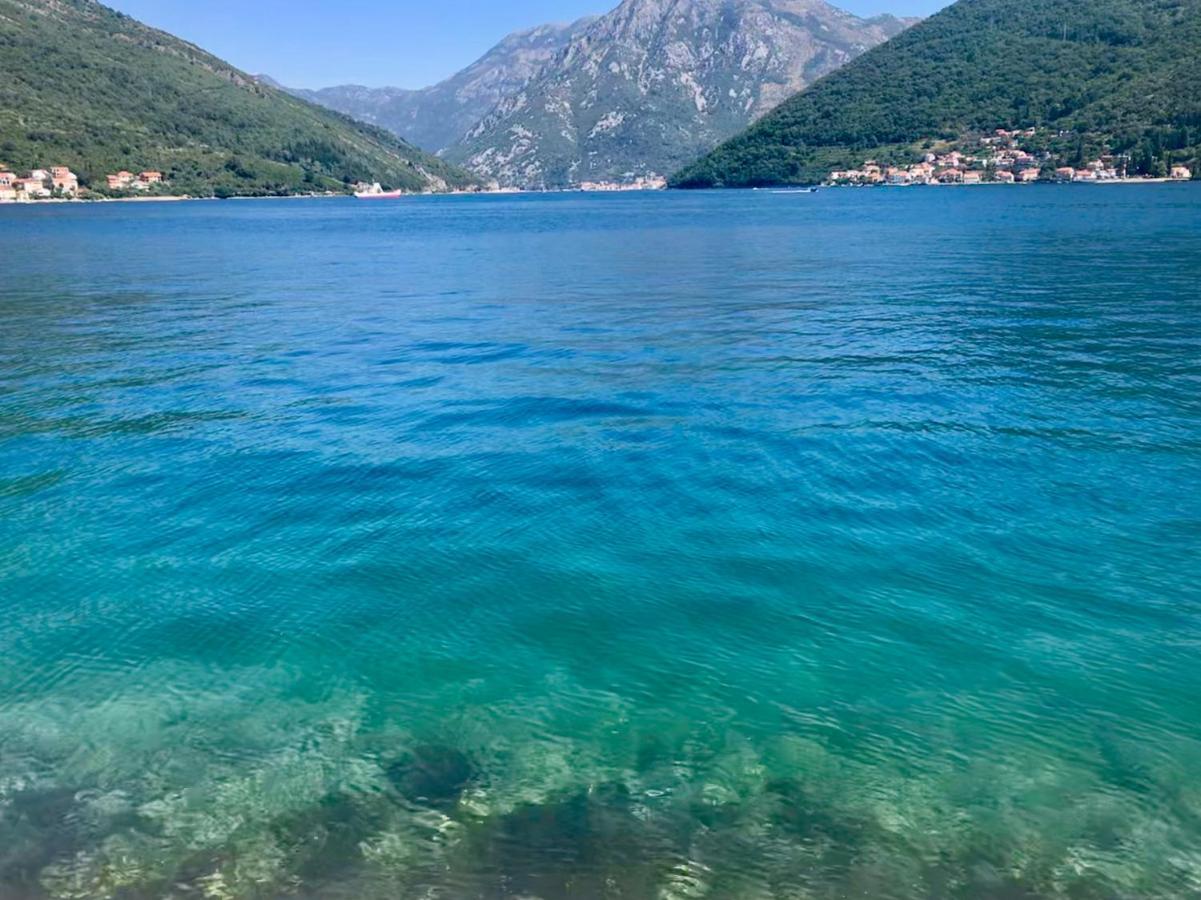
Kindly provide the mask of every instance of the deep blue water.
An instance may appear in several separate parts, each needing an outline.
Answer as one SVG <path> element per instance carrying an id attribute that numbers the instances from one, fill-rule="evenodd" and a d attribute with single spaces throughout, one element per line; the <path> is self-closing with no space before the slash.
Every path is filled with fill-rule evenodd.
<path id="1" fill-rule="evenodd" d="M 394 202 L 276 201 L 0 208 L 0 897 L 707 898 L 1106 898 L 1201 897 L 1201 189 L 1170 185 L 416 199 Z"/>

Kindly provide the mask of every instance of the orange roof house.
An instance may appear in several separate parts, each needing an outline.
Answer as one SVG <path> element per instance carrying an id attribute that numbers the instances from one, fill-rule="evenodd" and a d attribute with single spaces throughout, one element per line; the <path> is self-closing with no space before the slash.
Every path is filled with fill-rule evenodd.
<path id="1" fill-rule="evenodd" d="M 51 167 L 51 180 L 55 188 L 65 193 L 73 193 L 78 189 L 79 185 L 78 178 L 68 167 L 61 166 Z"/>
<path id="2" fill-rule="evenodd" d="M 152 184 L 161 183 L 163 179 L 162 173 L 157 171 L 143 171 L 138 176 L 138 180 L 145 184 Z"/>

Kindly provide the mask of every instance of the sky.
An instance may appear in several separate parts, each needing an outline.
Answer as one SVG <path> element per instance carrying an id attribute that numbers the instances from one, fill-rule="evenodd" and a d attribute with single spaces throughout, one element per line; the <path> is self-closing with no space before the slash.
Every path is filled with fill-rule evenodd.
<path id="1" fill-rule="evenodd" d="M 347 83 L 414 88 L 428 86 L 467 66 L 511 31 L 551 22 L 568 22 L 585 15 L 604 13 L 618 4 L 618 0 L 256 0 L 254 0 L 105 0 L 107 5 L 192 42 L 252 74 L 267 74 L 292 87 L 315 88 Z M 888 11 L 898 15 L 927 15 L 944 4 L 936 0 L 834 0 L 834 4 L 862 16 Z"/>

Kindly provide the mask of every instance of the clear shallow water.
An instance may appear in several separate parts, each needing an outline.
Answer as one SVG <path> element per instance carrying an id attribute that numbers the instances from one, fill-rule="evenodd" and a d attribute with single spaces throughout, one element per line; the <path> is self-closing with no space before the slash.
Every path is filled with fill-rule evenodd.
<path id="1" fill-rule="evenodd" d="M 0 381 L 0 897 L 1080 898 L 1201 896 L 1201 190 L 1166 186 L 589 197 L 417 199 L 391 204 L 309 201 L 0 210 L 3 275 Z"/>

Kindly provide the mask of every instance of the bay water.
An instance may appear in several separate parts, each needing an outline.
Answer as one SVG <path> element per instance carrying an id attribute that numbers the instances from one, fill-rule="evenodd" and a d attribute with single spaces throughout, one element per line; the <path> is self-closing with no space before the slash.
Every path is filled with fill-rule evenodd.
<path id="1" fill-rule="evenodd" d="M 1201 190 L 1192 185 L 476 197 L 65 205 L 0 210 L 0 897 L 711 898 L 1098 898 L 1201 897 Z"/>

